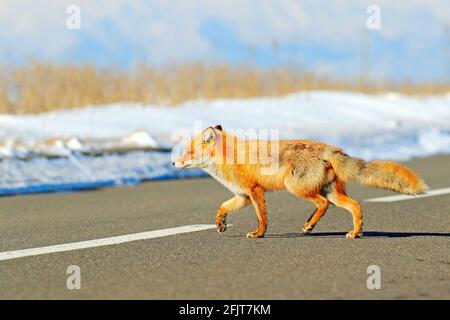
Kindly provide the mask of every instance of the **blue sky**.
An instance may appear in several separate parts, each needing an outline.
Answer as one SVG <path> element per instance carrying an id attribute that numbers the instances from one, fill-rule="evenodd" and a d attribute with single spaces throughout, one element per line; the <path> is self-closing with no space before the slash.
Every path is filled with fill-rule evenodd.
<path id="1" fill-rule="evenodd" d="M 375 2 L 363 0 L 182 0 L 70 0 L 0 0 L 0 63 L 22 63 L 30 59 L 64 62 L 69 61 L 77 63 L 92 62 L 100 66 L 118 65 L 127 68 L 139 61 L 160 65 L 190 61 L 203 61 L 207 63 L 226 62 L 235 65 L 250 64 L 262 67 L 289 65 L 338 78 L 358 77 L 361 70 L 361 57 L 368 54 L 369 64 L 367 77 L 376 80 L 439 81 L 450 80 L 450 0 L 384 0 Z M 72 4 L 79 5 L 81 12 L 81 30 L 66 29 L 67 7 Z M 366 29 L 367 7 L 374 4 L 381 9 L 381 30 L 370 30 Z M 369 49 L 361 49 L 368 43 Z M 449 34 L 445 36 L 445 27 Z"/>

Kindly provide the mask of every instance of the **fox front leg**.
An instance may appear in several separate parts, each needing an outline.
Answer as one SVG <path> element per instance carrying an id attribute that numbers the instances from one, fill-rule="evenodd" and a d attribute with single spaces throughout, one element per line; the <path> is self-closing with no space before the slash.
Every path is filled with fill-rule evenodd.
<path id="1" fill-rule="evenodd" d="M 227 224 L 226 219 L 228 213 L 241 209 L 247 206 L 251 201 L 249 197 L 241 195 L 238 195 L 222 203 L 216 214 L 216 221 L 215 219 L 217 230 L 220 234 L 221 233 L 225 232 L 227 228 Z"/>
<path id="2" fill-rule="evenodd" d="M 247 234 L 247 238 L 263 238 L 266 231 L 267 225 L 267 217 L 266 206 L 265 202 L 264 189 L 256 185 L 251 191 L 251 195 L 250 197 L 253 204 L 258 221 L 258 228 L 254 231 Z"/>

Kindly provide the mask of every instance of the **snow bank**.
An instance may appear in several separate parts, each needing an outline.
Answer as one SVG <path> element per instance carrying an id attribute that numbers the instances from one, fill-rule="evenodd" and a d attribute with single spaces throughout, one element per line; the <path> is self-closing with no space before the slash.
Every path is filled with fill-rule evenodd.
<path id="1" fill-rule="evenodd" d="M 175 171 L 170 164 L 170 153 L 151 150 L 162 149 L 175 145 L 170 139 L 173 130 L 184 128 L 193 131 L 195 121 L 201 121 L 204 126 L 220 124 L 226 129 L 280 129 L 280 138 L 309 138 L 343 147 L 349 153 L 369 160 L 374 158 L 404 160 L 413 157 L 444 153 L 450 153 L 450 95 L 415 98 L 402 96 L 394 93 L 378 96 L 339 92 L 309 92 L 273 98 L 200 100 L 188 102 L 174 107 L 162 107 L 133 104 L 118 104 L 83 108 L 37 115 L 14 116 L 10 115 L 0 115 L 0 165 L 0 194 L 22 192 L 59 190 L 93 186 L 135 183 L 146 179 L 183 177 L 200 175 L 198 171 Z"/>

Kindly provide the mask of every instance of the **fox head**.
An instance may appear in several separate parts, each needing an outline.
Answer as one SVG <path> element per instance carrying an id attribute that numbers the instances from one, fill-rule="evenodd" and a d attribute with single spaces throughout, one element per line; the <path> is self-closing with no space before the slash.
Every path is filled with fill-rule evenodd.
<path id="1" fill-rule="evenodd" d="M 209 166 L 213 162 L 216 151 L 216 146 L 222 141 L 223 133 L 222 127 L 219 124 L 214 127 L 209 127 L 193 138 L 191 140 L 186 147 L 183 153 L 173 164 L 176 168 L 182 169 L 195 168 L 204 168 Z"/>

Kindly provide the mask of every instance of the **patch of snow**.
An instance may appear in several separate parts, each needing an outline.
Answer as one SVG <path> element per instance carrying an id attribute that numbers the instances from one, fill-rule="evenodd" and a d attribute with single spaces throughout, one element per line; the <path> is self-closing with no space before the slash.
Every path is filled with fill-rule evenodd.
<path id="1" fill-rule="evenodd" d="M 153 148 L 159 147 L 156 141 L 146 132 L 142 130 L 138 130 L 124 137 L 120 140 L 120 144 L 125 146 L 136 147 L 155 147 Z"/>
<path id="2" fill-rule="evenodd" d="M 172 168 L 170 157 L 156 152 L 137 152 L 141 149 L 172 147 L 177 143 L 170 139 L 175 129 L 193 130 L 195 121 L 200 121 L 204 127 L 220 124 L 226 129 L 278 129 L 282 139 L 312 139 L 342 147 L 350 154 L 370 160 L 375 158 L 401 160 L 440 153 L 450 153 L 450 94 L 441 96 L 409 97 L 394 93 L 375 96 L 344 92 L 313 91 L 278 97 L 265 97 L 249 99 L 231 99 L 197 100 L 170 107 L 125 103 L 66 110 L 37 115 L 0 115 L 0 158 L 1 162 L 0 183 L 2 190 L 19 187 L 26 191 L 27 186 L 33 186 L 34 190 L 40 186 L 88 185 L 108 181 L 118 184 L 131 180 L 136 181 L 161 177 L 182 177 L 186 173 Z M 120 155 L 110 153 L 117 150 L 138 151 Z"/>

